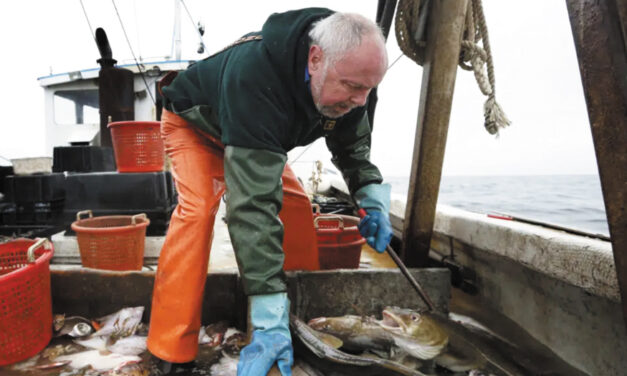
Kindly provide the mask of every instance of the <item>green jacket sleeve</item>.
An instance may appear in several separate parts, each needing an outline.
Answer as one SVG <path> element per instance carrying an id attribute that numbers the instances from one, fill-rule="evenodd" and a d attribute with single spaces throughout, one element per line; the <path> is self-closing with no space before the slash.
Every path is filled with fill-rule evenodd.
<path id="1" fill-rule="evenodd" d="M 332 162 L 342 173 L 351 194 L 354 195 L 357 190 L 362 187 L 373 183 L 380 184 L 383 180 L 381 174 L 376 166 L 369 161 L 370 155 L 371 133 L 370 127 L 366 112 L 364 111 L 362 116 L 354 124 L 341 127 L 326 138 L 327 147 L 332 152 Z"/>
<path id="2" fill-rule="evenodd" d="M 224 169 L 227 191 L 226 195 L 228 228 L 243 283 L 245 295 L 265 294 L 286 291 L 285 275 L 283 271 L 284 255 L 282 247 L 283 239 L 283 226 L 278 216 L 282 204 L 283 194 L 281 178 L 287 157 L 283 154 L 261 149 L 253 149 L 229 145 L 225 147 Z"/>

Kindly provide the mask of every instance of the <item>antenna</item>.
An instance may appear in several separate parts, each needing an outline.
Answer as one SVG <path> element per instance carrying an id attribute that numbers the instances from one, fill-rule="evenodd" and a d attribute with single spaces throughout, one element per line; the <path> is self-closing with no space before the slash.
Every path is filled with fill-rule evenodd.
<path id="1" fill-rule="evenodd" d="M 173 55 L 177 61 L 181 60 L 181 16 L 180 12 L 181 8 L 181 0 L 174 0 L 174 23 L 173 38 L 171 56 Z"/>

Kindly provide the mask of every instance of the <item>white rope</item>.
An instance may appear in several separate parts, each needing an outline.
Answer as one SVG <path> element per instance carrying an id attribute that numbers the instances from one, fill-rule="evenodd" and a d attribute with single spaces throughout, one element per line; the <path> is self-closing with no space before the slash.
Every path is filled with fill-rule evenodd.
<path id="1" fill-rule="evenodd" d="M 472 69 L 481 92 L 488 97 L 484 105 L 484 115 L 485 121 L 484 125 L 487 131 L 498 136 L 499 129 L 509 126 L 511 122 L 507 117 L 495 98 L 495 86 L 494 69 L 489 42 L 487 26 L 485 20 L 481 0 L 471 0 L 467 13 L 466 24 L 466 39 L 462 41 L 462 55 L 460 58 L 460 66 L 464 69 L 468 70 Z M 470 66 L 464 64 L 470 61 Z M 478 44 L 481 40 L 483 47 Z M 484 65 L 486 65 L 487 73 L 484 69 Z M 475 25 L 479 26 L 475 29 Z"/>

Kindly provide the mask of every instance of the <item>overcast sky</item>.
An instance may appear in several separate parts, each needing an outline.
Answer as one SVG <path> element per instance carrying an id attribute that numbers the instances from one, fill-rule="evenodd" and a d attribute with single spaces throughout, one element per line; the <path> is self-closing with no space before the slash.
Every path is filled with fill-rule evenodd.
<path id="1" fill-rule="evenodd" d="M 497 140 L 485 131 L 483 125 L 483 98 L 476 84 L 472 73 L 458 69 L 444 165 L 444 175 L 597 174 L 596 162 L 574 46 L 565 3 L 561 0 L 516 1 L 512 0 L 483 0 L 495 65 L 497 99 L 513 123 Z M 43 90 L 36 80 L 39 76 L 96 67 L 99 56 L 79 0 L 42 1 L 11 1 L 0 14 L 0 32 L 4 53 L 0 63 L 2 70 L 0 145 L 0 156 L 11 158 L 43 155 L 44 150 L 43 130 L 44 120 Z M 386 176 L 408 175 L 413 151 L 422 69 L 406 57 L 402 57 L 389 71 L 380 87 L 371 158 Z M 269 13 L 309 6 L 323 6 L 343 11 L 357 12 L 374 19 L 377 0 L 343 1 L 216 1 L 185 0 L 195 22 L 202 19 L 206 28 L 204 40 L 209 53 L 216 51 L 246 32 L 259 29 Z M 170 54 L 173 24 L 173 0 L 115 0 L 136 55 L 147 61 Z M 82 0 L 92 27 L 105 27 L 115 58 L 122 63 L 130 62 L 131 55 L 111 0 Z M 191 22 L 182 9 L 183 58 L 198 59 L 196 52 L 198 40 Z M 299 160 L 300 164 L 317 159 L 329 160 L 323 142 L 314 145 Z M 389 61 L 394 61 L 401 54 L 392 31 L 388 44 Z"/>

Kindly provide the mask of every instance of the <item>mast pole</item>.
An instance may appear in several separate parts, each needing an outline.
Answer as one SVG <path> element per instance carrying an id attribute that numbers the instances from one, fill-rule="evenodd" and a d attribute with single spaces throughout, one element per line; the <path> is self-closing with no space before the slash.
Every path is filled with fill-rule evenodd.
<path id="1" fill-rule="evenodd" d="M 174 23 L 173 42 L 174 56 L 176 61 L 181 60 L 181 4 L 180 0 L 174 0 Z"/>
<path id="2" fill-rule="evenodd" d="M 425 266 L 428 258 L 434 222 L 451 109 L 465 19 L 469 0 L 442 0 L 432 1 L 427 28 L 427 40 L 415 140 L 403 234 L 403 245 L 401 257 L 409 267 Z"/>

